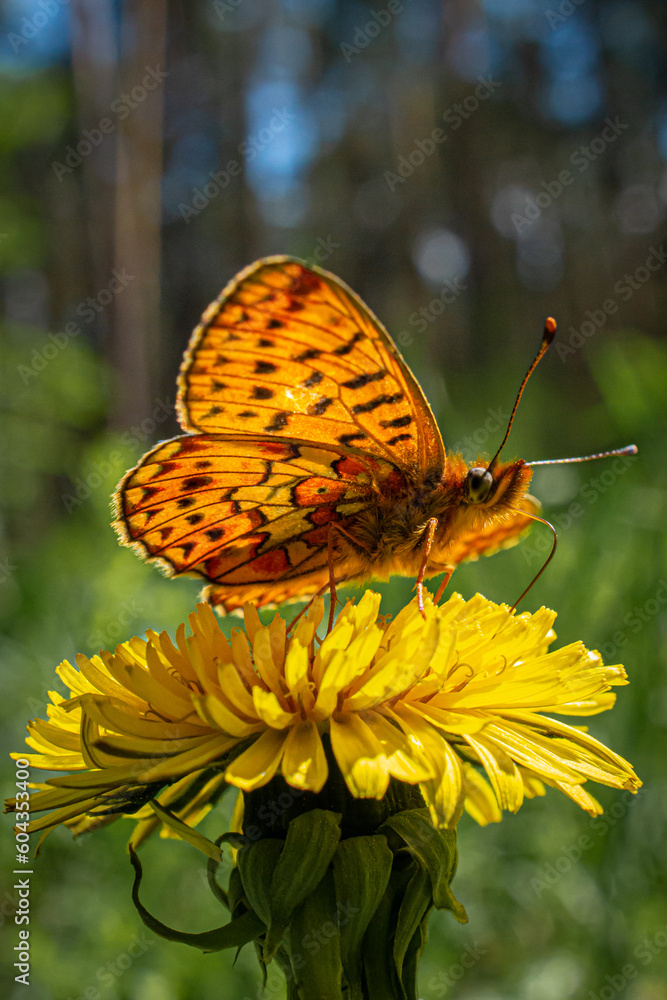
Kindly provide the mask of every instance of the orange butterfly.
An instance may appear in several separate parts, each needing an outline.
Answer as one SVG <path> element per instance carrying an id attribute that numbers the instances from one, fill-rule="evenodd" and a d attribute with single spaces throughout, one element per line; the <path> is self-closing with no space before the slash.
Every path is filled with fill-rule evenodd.
<path id="1" fill-rule="evenodd" d="M 210 582 L 204 596 L 227 612 L 250 600 L 260 607 L 324 592 L 330 579 L 338 583 L 405 574 L 422 578 L 444 572 L 446 581 L 457 564 L 515 543 L 540 507 L 527 493 L 532 469 L 522 460 L 468 465 L 460 455 L 445 456 L 442 438 L 424 394 L 382 325 L 355 293 L 333 275 L 284 255 L 262 259 L 242 271 L 207 309 L 192 336 L 179 376 L 178 414 L 185 435 L 158 445 L 118 485 L 115 526 L 121 540 L 171 574 L 198 574 Z M 544 341 L 529 375 L 556 332 L 548 320 Z"/>

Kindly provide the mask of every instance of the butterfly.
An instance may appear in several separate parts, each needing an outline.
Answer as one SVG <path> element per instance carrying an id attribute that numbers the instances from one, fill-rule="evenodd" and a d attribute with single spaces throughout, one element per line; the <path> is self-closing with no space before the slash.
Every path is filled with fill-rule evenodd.
<path id="1" fill-rule="evenodd" d="M 447 455 L 435 418 L 420 386 L 381 323 L 355 293 L 336 276 L 286 255 L 261 259 L 240 272 L 205 311 L 185 354 L 178 381 L 178 416 L 185 434 L 155 446 L 120 482 L 115 501 L 119 540 L 171 574 L 198 574 L 208 582 L 205 599 L 227 612 L 251 600 L 258 608 L 324 592 L 332 576 L 337 584 L 401 574 L 419 578 L 445 574 L 441 590 L 457 564 L 514 544 L 536 516 L 540 504 L 527 493 L 532 468 L 522 460 L 469 464 L 460 454 Z M 529 374 L 556 330 L 554 323 Z"/>

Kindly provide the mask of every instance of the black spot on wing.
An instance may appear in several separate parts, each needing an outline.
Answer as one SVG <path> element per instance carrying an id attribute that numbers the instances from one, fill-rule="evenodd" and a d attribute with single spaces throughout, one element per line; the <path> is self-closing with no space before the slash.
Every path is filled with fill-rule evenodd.
<path id="1" fill-rule="evenodd" d="M 300 362 L 316 358 L 320 356 L 322 352 L 319 350 L 314 348 L 310 348 L 297 355 L 293 360 Z"/>
<path id="2" fill-rule="evenodd" d="M 352 414 L 360 414 L 370 412 L 380 406 L 385 405 L 391 405 L 401 401 L 404 398 L 403 393 L 396 393 L 392 395 L 388 395 L 383 393 L 365 403 L 356 404 L 352 408 Z"/>
<path id="3" fill-rule="evenodd" d="M 200 489 L 211 484 L 212 480 L 210 476 L 195 476 L 189 477 L 183 480 L 181 486 L 181 490 L 192 489 Z"/>
<path id="4" fill-rule="evenodd" d="M 395 428 L 406 427 L 413 421 L 413 417 L 409 414 L 389 420 L 384 420 L 380 422 L 382 427 L 387 428 Z"/>
<path id="5" fill-rule="evenodd" d="M 375 381 L 379 381 L 387 375 L 386 369 L 380 369 L 373 373 L 364 373 L 342 383 L 343 386 L 350 389 L 355 390 L 359 389 Z"/>
<path id="6" fill-rule="evenodd" d="M 267 387 L 258 386 L 254 386 L 252 393 L 252 399 L 263 400 L 271 399 L 274 395 L 274 391 Z"/>
<path id="7" fill-rule="evenodd" d="M 408 433 L 405 433 L 394 436 L 386 442 L 389 446 L 393 446 L 403 440 L 408 440 L 412 439 L 412 434 Z"/>
<path id="8" fill-rule="evenodd" d="M 348 445 L 352 443 L 356 440 L 361 440 L 366 439 L 366 434 L 362 432 L 355 432 L 341 435 L 338 438 L 339 443 L 343 445 Z"/>
<path id="9" fill-rule="evenodd" d="M 273 373 L 277 370 L 277 366 L 274 363 L 266 361 L 260 360 L 255 362 L 255 374 L 268 374 Z"/>
<path id="10" fill-rule="evenodd" d="M 267 432 L 276 432 L 282 430 L 287 426 L 289 415 L 288 411 L 281 411 L 276 413 L 269 424 L 263 429 Z"/>
<path id="11" fill-rule="evenodd" d="M 318 416 L 323 414 L 329 406 L 333 403 L 333 399 L 330 397 L 322 397 L 315 403 L 310 405 L 307 410 L 308 414 Z"/>
<path id="12" fill-rule="evenodd" d="M 365 338 L 365 334 L 360 331 L 356 331 L 352 338 L 346 343 L 336 348 L 333 352 L 335 355 L 344 356 L 350 353 L 353 349 L 354 345 Z"/>
<path id="13" fill-rule="evenodd" d="M 142 486 L 142 502 L 147 502 L 151 499 L 161 491 L 156 487 Z M 160 471 L 165 472 L 170 471 L 168 467 L 168 463 L 164 463 L 162 467 L 153 475 L 159 475 Z"/>
<path id="14" fill-rule="evenodd" d="M 310 388 L 315 386 L 321 382 L 324 377 L 323 373 L 318 370 L 313 370 L 312 374 L 301 383 L 302 387 Z"/>

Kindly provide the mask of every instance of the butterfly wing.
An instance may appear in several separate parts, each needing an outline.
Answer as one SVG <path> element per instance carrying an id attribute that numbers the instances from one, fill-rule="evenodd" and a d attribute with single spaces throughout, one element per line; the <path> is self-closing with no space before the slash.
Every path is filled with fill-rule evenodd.
<path id="1" fill-rule="evenodd" d="M 519 508 L 527 514 L 517 512 L 506 512 L 485 526 L 458 532 L 438 557 L 443 559 L 443 568 L 454 568 L 464 561 L 475 560 L 481 555 L 491 555 L 498 551 L 514 546 L 530 528 L 533 521 L 529 514 L 539 514 L 541 506 L 538 500 L 529 494 L 525 494 L 519 502 Z"/>
<path id="2" fill-rule="evenodd" d="M 191 432 L 228 433 L 277 436 L 363 452 L 389 462 L 421 481 L 442 477 L 445 459 L 441 435 L 423 392 L 382 325 L 352 290 L 330 273 L 285 256 L 261 259 L 237 275 L 205 312 L 193 335 L 179 375 L 179 418 L 184 429 Z"/>
<path id="3" fill-rule="evenodd" d="M 316 593 L 328 583 L 328 536 L 330 523 L 342 524 L 369 503 L 373 481 L 396 472 L 380 459 L 362 459 L 332 447 L 313 446 L 286 440 L 217 434 L 198 434 L 177 438 L 156 447 L 122 480 L 118 491 L 116 528 L 122 541 L 171 574 L 200 574 L 210 583 L 207 599 L 229 611 L 250 600 L 261 606 Z M 355 574 L 355 567 L 337 566 L 338 581 Z"/>

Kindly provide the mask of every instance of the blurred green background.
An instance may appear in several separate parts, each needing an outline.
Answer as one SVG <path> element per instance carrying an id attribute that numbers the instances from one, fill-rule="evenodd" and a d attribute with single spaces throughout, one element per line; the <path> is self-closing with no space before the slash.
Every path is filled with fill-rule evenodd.
<path id="1" fill-rule="evenodd" d="M 42 715 L 58 662 L 153 628 L 173 630 L 194 606 L 197 581 L 168 581 L 115 543 L 108 499 L 122 473 L 157 441 L 178 432 L 173 410 L 178 362 L 198 315 L 236 271 L 262 255 L 284 252 L 323 264 L 346 280 L 385 321 L 426 390 L 450 450 L 493 452 L 548 313 L 559 319 L 559 339 L 529 384 L 505 455 L 536 459 L 585 454 L 635 442 L 636 460 L 536 469 L 532 488 L 560 533 L 556 557 L 521 606 L 556 608 L 559 642 L 580 639 L 628 668 L 631 681 L 612 712 L 589 721 L 591 731 L 632 762 L 646 784 L 637 797 L 601 789 L 606 818 L 594 821 L 554 791 L 486 830 L 464 817 L 459 828 L 461 863 L 454 887 L 471 918 L 462 928 L 447 914 L 434 915 L 420 979 L 420 997 L 468 1000 L 661 1000 L 667 996 L 667 903 L 665 895 L 667 567 L 665 563 L 666 295 L 667 103 L 664 3 L 633 0 L 395 0 L 370 4 L 348 0 L 218 0 L 212 3 L 6 0 L 0 34 L 0 262 L 3 295 L 0 566 L 0 605 L 6 794 L 12 791 L 8 752 L 22 747 L 26 719 Z M 130 901 L 131 870 L 124 846 L 132 825 L 122 822 L 76 843 L 61 829 L 48 840 L 31 877 L 31 986 L 15 985 L 9 959 L 2 996 L 62 1000 L 255 998 L 260 981 L 252 952 L 206 956 L 145 933 Z M 144 899 L 163 920 L 198 931 L 223 922 L 204 883 L 202 857 L 182 842 L 148 843 Z M 512 603 L 549 552 L 549 532 L 539 524 L 519 547 L 456 571 L 454 588 Z M 11 822 L 5 823 L 1 920 L 6 956 L 17 941 Z M 394 612 L 411 596 L 412 580 L 383 585 L 383 611 Z M 227 827 L 221 810 L 205 820 L 209 837 Z M 285 995 L 276 973 L 265 996 Z"/>

